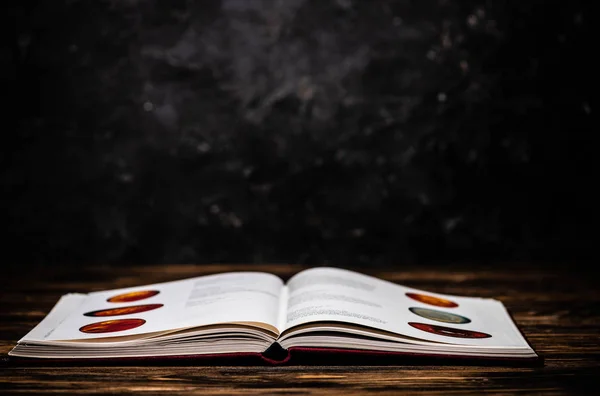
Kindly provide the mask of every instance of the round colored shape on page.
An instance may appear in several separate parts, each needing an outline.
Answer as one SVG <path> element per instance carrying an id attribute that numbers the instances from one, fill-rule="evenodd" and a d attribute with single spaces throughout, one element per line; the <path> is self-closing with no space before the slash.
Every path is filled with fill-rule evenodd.
<path id="1" fill-rule="evenodd" d="M 143 290 L 139 291 L 136 291 L 120 294 L 107 299 L 108 302 L 116 303 L 131 302 L 137 301 L 149 298 L 159 294 L 159 291 L 155 290 Z"/>
<path id="2" fill-rule="evenodd" d="M 405 295 L 412 299 L 423 303 L 435 306 L 447 308 L 453 308 L 458 307 L 458 304 L 452 301 L 434 296 L 408 292 Z"/>
<path id="3" fill-rule="evenodd" d="M 98 310 L 84 313 L 85 316 L 94 317 L 105 317 L 127 315 L 138 313 L 145 312 L 159 308 L 163 306 L 163 304 L 147 304 L 143 305 L 139 305 L 126 307 L 122 307 L 106 309 Z"/>
<path id="4" fill-rule="evenodd" d="M 472 322 L 470 319 L 463 316 L 451 313 L 425 308 L 414 307 L 410 307 L 409 310 L 413 313 L 424 318 L 428 319 L 447 323 L 458 324 L 464 324 Z"/>
<path id="5" fill-rule="evenodd" d="M 108 333 L 124 331 L 133 329 L 143 325 L 146 321 L 142 319 L 116 319 L 93 323 L 83 326 L 79 329 L 81 332 L 93 334 L 104 333 Z"/>
<path id="6" fill-rule="evenodd" d="M 420 330 L 434 334 L 448 337 L 463 338 L 475 339 L 490 338 L 491 335 L 481 332 L 474 331 L 463 329 L 459 329 L 442 326 L 413 322 L 409 322 L 408 324 L 413 327 Z"/>

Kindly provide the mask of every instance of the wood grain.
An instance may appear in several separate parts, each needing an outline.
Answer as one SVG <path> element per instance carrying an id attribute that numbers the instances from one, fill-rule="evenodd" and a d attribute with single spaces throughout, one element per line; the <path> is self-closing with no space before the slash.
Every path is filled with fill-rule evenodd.
<path id="1" fill-rule="evenodd" d="M 58 367 L 52 364 L 36 366 L 19 365 L 6 359 L 6 355 L 16 341 L 41 320 L 61 295 L 70 292 L 86 292 L 166 281 L 206 274 L 249 269 L 274 273 L 285 279 L 304 268 L 297 265 L 214 265 L 141 266 L 125 268 L 93 267 L 53 269 L 43 268 L 27 274 L 7 274 L 0 298 L 0 353 L 3 360 L 0 379 L 0 392 L 16 394 L 30 393 L 43 394 L 74 392 L 78 394 L 113 394 L 139 392 L 147 394 L 201 394 L 205 395 L 242 394 L 334 394 L 361 395 L 371 392 L 394 394 L 407 391 L 428 394 L 501 393 L 596 394 L 596 380 L 600 372 L 600 296 L 595 277 L 591 274 L 573 274 L 566 265 L 549 268 L 510 264 L 491 266 L 460 266 L 377 268 L 362 271 L 378 277 L 418 288 L 444 293 L 501 299 L 512 313 L 516 321 L 533 346 L 546 359 L 543 367 L 522 368 L 443 365 L 439 366 L 405 364 L 397 366 L 319 366 L 319 361 L 310 366 L 268 367 L 220 366 L 216 367 L 176 365 Z"/>

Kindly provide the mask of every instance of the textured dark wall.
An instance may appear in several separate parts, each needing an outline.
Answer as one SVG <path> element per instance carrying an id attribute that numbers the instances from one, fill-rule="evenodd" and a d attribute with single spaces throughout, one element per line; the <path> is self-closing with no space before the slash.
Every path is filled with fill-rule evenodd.
<path id="1" fill-rule="evenodd" d="M 1 180 L 5 253 L 11 263 L 149 263 L 231 261 L 264 261 L 377 265 L 446 260 L 571 260 L 584 258 L 591 250 L 592 173 L 591 118 L 595 117 L 590 86 L 592 42 L 588 30 L 593 18 L 579 1 L 331 0 L 273 0 L 171 1 L 82 1 L 8 2 L 3 16 L 13 35 L 3 36 L 2 73 L 5 94 Z"/>

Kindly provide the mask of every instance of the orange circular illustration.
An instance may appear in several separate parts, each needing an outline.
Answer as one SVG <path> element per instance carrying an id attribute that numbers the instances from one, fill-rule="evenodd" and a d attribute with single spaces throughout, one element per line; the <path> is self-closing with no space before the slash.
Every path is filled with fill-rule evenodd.
<path id="1" fill-rule="evenodd" d="M 126 315 L 144 312 L 152 310 L 159 308 L 163 306 L 163 304 L 146 304 L 144 305 L 140 305 L 125 307 L 114 308 L 98 310 L 84 313 L 85 316 L 94 317 L 104 317 Z"/>
<path id="2" fill-rule="evenodd" d="M 493 337 L 486 333 L 461 329 L 453 328 L 442 326 L 425 324 L 423 323 L 409 322 L 408 324 L 413 327 L 423 331 L 443 336 L 461 338 L 468 338 L 475 339 L 488 338 Z"/>
<path id="3" fill-rule="evenodd" d="M 449 308 L 454 308 L 459 306 L 458 304 L 452 301 L 434 296 L 408 292 L 406 295 L 410 298 L 423 303 L 435 306 Z"/>
<path id="4" fill-rule="evenodd" d="M 136 291 L 120 294 L 106 300 L 109 302 L 115 303 L 130 302 L 138 301 L 144 299 L 152 297 L 160 293 L 159 291 L 155 290 L 143 290 L 139 291 Z"/>
<path id="5" fill-rule="evenodd" d="M 81 332 L 94 334 L 99 333 L 103 333 L 118 332 L 133 329 L 142 325 L 147 322 L 142 319 L 117 319 L 115 320 L 110 320 L 99 322 L 94 323 L 83 326 L 79 329 Z"/>

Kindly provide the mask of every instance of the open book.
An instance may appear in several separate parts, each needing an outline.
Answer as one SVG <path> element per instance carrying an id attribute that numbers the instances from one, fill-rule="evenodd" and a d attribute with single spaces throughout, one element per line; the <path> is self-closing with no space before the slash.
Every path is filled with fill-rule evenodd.
<path id="1" fill-rule="evenodd" d="M 408 355 L 446 356 L 497 359 L 536 359 L 537 355 L 525 340 L 501 302 L 496 300 L 445 295 L 410 288 L 351 271 L 327 267 L 302 270 L 285 283 L 275 275 L 257 272 L 236 272 L 205 276 L 144 286 L 82 294 L 67 294 L 62 297 L 48 315 L 15 346 L 9 355 L 30 358 L 75 359 L 104 359 L 158 357 L 186 357 L 195 358 L 232 354 L 259 354 L 272 361 L 266 352 L 276 346 L 280 350 L 310 350 L 353 351 L 359 353 L 394 353 Z"/>

